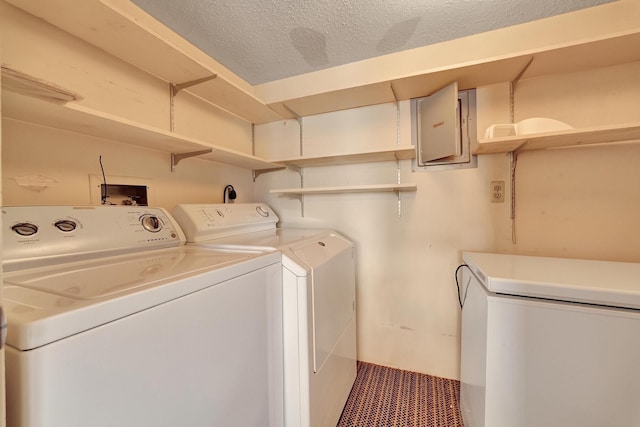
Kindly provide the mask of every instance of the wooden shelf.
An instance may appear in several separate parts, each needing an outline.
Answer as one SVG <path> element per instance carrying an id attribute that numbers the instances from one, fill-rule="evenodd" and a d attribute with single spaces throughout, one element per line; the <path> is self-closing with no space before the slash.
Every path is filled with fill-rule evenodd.
<path id="1" fill-rule="evenodd" d="M 270 193 L 289 195 L 302 195 L 325 194 L 348 193 L 382 192 L 413 192 L 417 191 L 417 184 L 382 184 L 380 185 L 366 185 L 346 186 L 324 187 L 301 188 L 281 189 L 274 189 L 270 190 Z"/>
<path id="2" fill-rule="evenodd" d="M 210 153 L 200 155 L 199 158 L 253 170 L 260 170 L 282 168 L 283 166 L 250 155 L 185 136 L 183 136 L 88 108 L 74 102 L 66 103 L 55 103 L 7 91 L 2 91 L 2 113 L 3 119 L 11 119 L 96 137 L 103 138 L 171 153 L 188 153 L 211 149 Z"/>
<path id="3" fill-rule="evenodd" d="M 213 76 L 214 79 L 183 89 L 252 123 L 265 123 L 284 119 L 254 95 L 252 86 L 206 55 L 164 26 L 133 4 L 116 0 L 86 0 L 79 2 L 70 2 L 66 0 L 9 0 L 11 4 L 26 11 L 138 68 L 158 77 L 166 82 L 178 85 Z"/>
<path id="4" fill-rule="evenodd" d="M 480 139 L 475 149 L 474 154 L 506 153 L 520 148 L 524 150 L 539 150 L 544 149 L 619 142 L 626 141 L 640 140 L 640 122 L 605 126 L 601 126 L 577 129 L 513 136 L 488 139 Z"/>
<path id="5" fill-rule="evenodd" d="M 173 84 L 182 84 L 213 76 L 217 78 L 184 89 L 250 122 L 260 124 L 279 120 L 426 96 L 454 81 L 458 81 L 460 90 L 511 81 L 519 75 L 533 59 L 522 78 L 591 69 L 640 60 L 640 30 L 625 23 L 619 33 L 594 30 L 593 35 L 580 38 L 565 37 L 555 45 L 522 42 L 522 48 L 501 49 L 495 38 L 511 34 L 508 29 L 485 33 L 471 39 L 463 38 L 316 72 L 255 86 L 249 84 L 160 23 L 134 4 L 124 0 L 85 0 L 78 2 L 63 0 L 6 0 L 11 4 L 64 30 L 126 62 Z M 441 63 L 433 60 L 440 57 L 451 58 Z M 621 10 L 632 7 L 618 2 Z M 478 55 L 470 55 L 470 51 L 477 51 Z M 522 37 L 534 41 L 536 37 Z"/>
<path id="6" fill-rule="evenodd" d="M 273 160 L 274 163 L 301 168 L 305 167 L 328 166 L 376 162 L 403 160 L 416 158 L 415 146 L 409 146 L 407 147 L 399 147 L 388 149 L 373 150 L 366 152 L 339 154 L 328 156 L 311 156 L 290 158 L 279 160 Z"/>
<path id="7" fill-rule="evenodd" d="M 284 116 L 293 111 L 300 117 L 345 109 L 405 100 L 429 95 L 456 80 L 460 90 L 513 81 L 524 70 L 523 79 L 599 68 L 632 62 L 640 61 L 640 31 L 636 29 L 624 33 L 580 40 L 555 46 L 517 51 L 502 55 L 482 57 L 468 62 L 463 58 L 456 62 L 434 67 L 425 67 L 406 74 L 384 73 L 377 70 L 394 68 L 389 64 L 385 67 L 381 66 L 383 59 L 376 58 L 304 75 L 267 83 L 256 86 L 256 93 L 265 103 Z M 439 55 L 428 55 L 426 51 L 439 46 L 427 46 L 395 55 L 407 55 L 394 63 L 418 63 L 422 58 Z M 458 48 L 450 48 L 468 54 L 469 50 L 462 39 L 452 41 Z M 372 73 L 376 74 L 375 78 L 364 79 Z M 355 76 L 345 83 L 345 76 Z M 412 57 L 419 52 L 425 52 L 419 57 Z"/>

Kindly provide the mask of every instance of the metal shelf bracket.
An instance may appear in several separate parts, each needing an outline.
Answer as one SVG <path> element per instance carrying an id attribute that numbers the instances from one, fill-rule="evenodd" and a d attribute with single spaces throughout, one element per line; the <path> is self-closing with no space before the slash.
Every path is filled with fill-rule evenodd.
<path id="1" fill-rule="evenodd" d="M 280 167 L 265 169 L 253 170 L 252 173 L 253 182 L 255 182 L 258 176 L 263 175 L 261 174 L 279 171 L 287 168 L 283 166 L 281 167 Z"/>
<path id="2" fill-rule="evenodd" d="M 170 131 L 173 132 L 175 131 L 175 108 L 174 99 L 178 92 L 183 89 L 217 78 L 217 74 L 213 74 L 213 75 L 183 83 L 177 84 L 169 83 L 170 92 L 169 97 L 170 112 L 169 123 Z"/>
<path id="3" fill-rule="evenodd" d="M 174 172 L 177 165 L 180 161 L 184 159 L 201 155 L 211 153 L 214 151 L 211 147 L 210 149 L 203 150 L 185 153 L 171 153 L 171 171 Z"/>
<path id="4" fill-rule="evenodd" d="M 213 74 L 213 75 L 198 79 L 178 84 L 171 84 L 171 90 L 172 96 L 175 96 L 180 90 L 196 85 L 200 84 L 213 79 L 217 78 L 217 74 Z"/>
<path id="5" fill-rule="evenodd" d="M 510 152 L 510 193 L 511 197 L 510 212 L 510 216 L 512 224 L 512 243 L 515 244 L 517 243 L 516 231 L 516 226 L 515 222 L 516 218 L 516 173 L 518 157 L 520 153 L 528 143 L 529 141 L 527 140 L 516 149 Z"/>

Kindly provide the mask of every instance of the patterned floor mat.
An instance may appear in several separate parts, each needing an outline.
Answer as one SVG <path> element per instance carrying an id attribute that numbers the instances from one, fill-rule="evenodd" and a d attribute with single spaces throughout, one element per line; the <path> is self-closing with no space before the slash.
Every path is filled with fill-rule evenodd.
<path id="1" fill-rule="evenodd" d="M 390 368 L 364 362 L 358 362 L 358 374 L 337 427 L 463 427 L 459 406 L 460 385 L 458 381 Z"/>

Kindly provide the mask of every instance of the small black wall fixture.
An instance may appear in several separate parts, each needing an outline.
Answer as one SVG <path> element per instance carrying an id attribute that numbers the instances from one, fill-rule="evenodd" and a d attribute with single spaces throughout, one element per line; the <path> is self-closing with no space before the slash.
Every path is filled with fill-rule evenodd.
<path id="1" fill-rule="evenodd" d="M 228 193 L 229 203 L 234 203 L 235 199 L 236 199 L 237 195 L 232 185 L 228 185 L 224 188 L 223 195 L 223 203 L 227 203 L 227 195 Z"/>

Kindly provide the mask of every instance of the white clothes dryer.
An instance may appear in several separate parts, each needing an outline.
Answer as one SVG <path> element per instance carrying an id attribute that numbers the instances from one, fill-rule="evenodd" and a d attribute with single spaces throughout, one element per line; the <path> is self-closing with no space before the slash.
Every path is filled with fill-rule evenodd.
<path id="1" fill-rule="evenodd" d="M 264 204 L 219 204 L 215 205 L 178 205 L 172 213 L 187 235 L 187 241 L 202 246 L 233 251 L 264 252 L 280 251 L 282 255 L 283 293 L 285 425 L 289 427 L 335 427 L 339 419 L 356 377 L 355 258 L 354 244 L 336 231 L 311 229 L 277 228 L 278 217 L 270 207 Z"/>
<path id="2" fill-rule="evenodd" d="M 184 245 L 184 236 L 169 214 L 160 209 L 143 207 L 47 207 L 3 207 L 4 302 L 8 323 L 6 354 L 7 398 L 7 422 L 10 427 L 212 426 L 281 427 L 283 423 L 282 378 L 281 266 L 279 254 L 229 252 Z"/>

